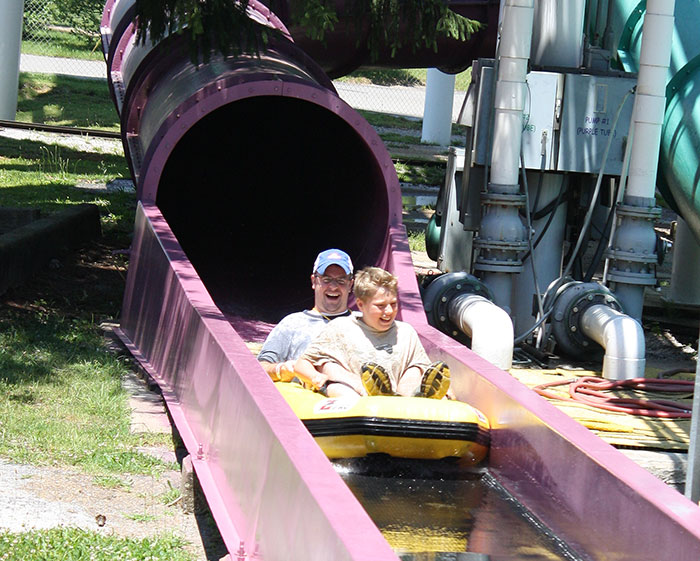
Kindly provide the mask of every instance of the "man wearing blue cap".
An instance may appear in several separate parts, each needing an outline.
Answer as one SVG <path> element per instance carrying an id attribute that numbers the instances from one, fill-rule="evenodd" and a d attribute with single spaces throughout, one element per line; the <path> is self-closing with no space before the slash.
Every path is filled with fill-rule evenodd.
<path id="1" fill-rule="evenodd" d="M 314 292 L 314 308 L 291 314 L 283 318 L 268 336 L 257 358 L 263 368 L 274 381 L 288 381 L 295 377 L 294 368 L 295 361 L 301 356 L 308 345 L 328 322 L 337 317 L 346 316 L 352 314 L 348 308 L 348 299 L 353 285 L 353 264 L 348 254 L 338 249 L 329 249 L 320 253 L 315 260 L 311 277 L 311 285 Z"/>

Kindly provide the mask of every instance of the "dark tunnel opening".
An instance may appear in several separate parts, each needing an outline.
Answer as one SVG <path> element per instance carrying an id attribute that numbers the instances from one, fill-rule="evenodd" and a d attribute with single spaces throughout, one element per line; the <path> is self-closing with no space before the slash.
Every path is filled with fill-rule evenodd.
<path id="1" fill-rule="evenodd" d="M 258 96 L 227 104 L 198 121 L 181 139 L 170 154 L 159 183 L 156 203 L 218 306 L 224 313 L 276 322 L 287 313 L 313 305 L 310 277 L 316 253 L 328 247 L 339 247 L 351 254 L 356 268 L 377 263 L 388 228 L 387 187 L 376 157 L 360 134 L 344 120 L 322 106 L 302 100 L 278 96 Z"/>

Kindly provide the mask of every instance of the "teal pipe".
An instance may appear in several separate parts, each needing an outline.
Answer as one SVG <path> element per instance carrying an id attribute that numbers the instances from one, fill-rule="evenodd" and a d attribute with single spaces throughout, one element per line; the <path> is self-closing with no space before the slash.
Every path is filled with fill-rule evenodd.
<path id="1" fill-rule="evenodd" d="M 698 26 L 700 19 L 700 0 L 676 0 L 674 33 L 666 91 L 666 107 L 660 147 L 658 187 L 667 204 L 684 218 L 696 239 L 700 244 L 700 34 Z M 625 71 L 637 73 L 641 40 L 641 33 L 646 2 L 637 0 L 609 0 L 615 2 L 612 22 L 615 31 L 618 62 Z"/>

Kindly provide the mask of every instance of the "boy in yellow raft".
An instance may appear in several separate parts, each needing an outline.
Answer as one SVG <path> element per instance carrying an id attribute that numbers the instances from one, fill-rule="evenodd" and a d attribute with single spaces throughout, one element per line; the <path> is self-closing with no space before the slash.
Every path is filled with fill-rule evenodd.
<path id="1" fill-rule="evenodd" d="M 448 366 L 443 362 L 432 363 L 422 345 L 414 328 L 409 324 L 395 320 L 398 310 L 398 278 L 379 267 L 366 267 L 356 274 L 353 291 L 361 314 L 339 318 L 326 325 L 297 361 L 293 370 L 310 380 L 320 373 L 329 378 L 319 391 L 330 397 L 349 395 L 387 395 L 418 396 L 440 399 L 444 397 L 449 389 L 450 375 Z"/>

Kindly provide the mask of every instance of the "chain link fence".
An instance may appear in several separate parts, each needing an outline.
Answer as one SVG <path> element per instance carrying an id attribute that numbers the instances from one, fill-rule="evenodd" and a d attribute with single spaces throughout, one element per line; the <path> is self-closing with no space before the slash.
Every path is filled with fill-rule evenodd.
<path id="1" fill-rule="evenodd" d="M 104 0 L 24 0 L 21 66 L 21 71 L 56 73 L 93 77 L 106 77 L 106 71 L 100 46 L 99 27 Z"/>
<path id="2" fill-rule="evenodd" d="M 72 75 L 106 79 L 106 68 L 100 47 L 99 26 L 104 0 L 24 0 L 24 9 L 21 64 L 21 71 Z M 348 81 L 335 81 L 335 85 L 341 98 L 354 108 L 417 118 L 423 118 L 425 95 L 425 86 L 388 86 Z M 453 107 L 453 120 L 455 122 L 466 92 L 456 91 Z"/>

